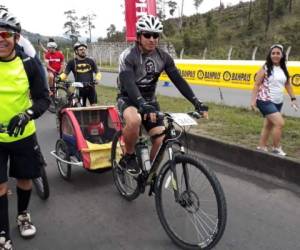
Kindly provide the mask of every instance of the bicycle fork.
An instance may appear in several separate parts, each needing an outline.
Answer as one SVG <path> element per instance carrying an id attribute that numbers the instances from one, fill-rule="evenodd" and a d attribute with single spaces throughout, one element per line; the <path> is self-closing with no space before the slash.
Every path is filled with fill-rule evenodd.
<path id="1" fill-rule="evenodd" d="M 175 201 L 180 203 L 180 205 L 183 201 L 182 193 L 183 189 L 180 185 L 178 178 L 176 167 L 176 163 L 175 159 L 176 155 L 171 147 L 168 148 L 169 163 L 171 171 L 171 173 L 167 180 L 165 184 L 165 188 L 171 187 L 172 188 L 174 193 Z M 185 185 L 185 189 L 184 193 L 189 195 L 190 197 L 191 186 L 190 188 L 189 179 L 189 173 L 187 167 L 185 163 L 182 163 L 182 173 L 184 180 Z M 181 149 L 179 153 L 184 154 L 184 149 L 181 145 Z"/>

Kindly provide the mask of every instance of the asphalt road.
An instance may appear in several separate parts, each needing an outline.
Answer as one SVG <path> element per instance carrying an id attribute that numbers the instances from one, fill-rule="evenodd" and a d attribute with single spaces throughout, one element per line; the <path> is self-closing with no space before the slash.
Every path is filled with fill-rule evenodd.
<path id="1" fill-rule="evenodd" d="M 88 172 L 81 168 L 73 169 L 73 176 L 71 182 L 66 182 L 59 176 L 55 161 L 49 152 L 54 149 L 58 135 L 56 131 L 54 115 L 47 112 L 37 123 L 39 140 L 48 164 L 47 169 L 51 191 L 49 200 L 42 202 L 33 191 L 31 203 L 32 218 L 38 229 L 36 237 L 30 240 L 24 240 L 19 237 L 15 224 L 16 208 L 16 197 L 14 183 L 10 183 L 13 194 L 9 196 L 10 206 L 10 217 L 13 241 L 17 250 L 107 250 L 139 250 L 143 249 L 168 250 L 177 249 L 163 230 L 156 213 L 154 199 L 144 194 L 131 203 L 122 199 L 114 187 L 111 172 L 96 174 Z M 253 177 L 247 172 L 238 171 L 230 166 L 209 160 L 207 164 L 215 169 L 218 177 L 224 189 L 227 200 L 228 212 L 228 220 L 226 229 L 223 237 L 215 249 L 220 250 L 268 250 L 293 250 L 300 249 L 299 237 L 300 233 L 300 191 L 295 188 L 284 188 L 271 182 Z"/>
<path id="2" fill-rule="evenodd" d="M 197 96 L 197 97 L 206 102 L 211 102 L 218 103 L 230 106 L 234 106 L 250 108 L 250 103 L 251 91 L 225 88 L 210 87 L 195 85 L 191 85 Z M 178 90 L 174 86 L 173 84 L 169 84 L 169 87 L 164 87 L 164 82 L 159 82 L 157 92 L 163 95 L 170 96 L 182 97 Z M 300 110 L 296 111 L 290 106 L 290 99 L 288 95 L 284 95 L 284 103 L 282 111 L 285 115 L 296 117 L 300 117 Z M 117 74 L 113 73 L 108 73 L 104 72 L 102 77 L 101 84 L 109 86 L 113 86 L 116 87 L 116 80 Z M 298 95 L 298 101 L 300 98 Z"/>

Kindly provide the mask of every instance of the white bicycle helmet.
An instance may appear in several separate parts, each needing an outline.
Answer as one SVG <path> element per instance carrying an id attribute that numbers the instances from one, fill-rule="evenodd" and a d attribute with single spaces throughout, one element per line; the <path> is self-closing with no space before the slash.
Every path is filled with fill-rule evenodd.
<path id="1" fill-rule="evenodd" d="M 0 8 L 0 27 L 8 28 L 18 33 L 22 32 L 21 31 L 21 27 L 20 23 L 17 18 L 10 13 L 5 9 L 4 8 Z"/>
<path id="2" fill-rule="evenodd" d="M 87 44 L 86 44 L 82 42 L 76 42 L 73 46 L 74 51 L 76 51 L 78 48 L 83 46 L 84 47 L 87 49 Z"/>
<path id="3" fill-rule="evenodd" d="M 56 49 L 57 48 L 57 44 L 54 42 L 48 42 L 47 44 L 47 48 L 52 48 Z"/>
<path id="4" fill-rule="evenodd" d="M 149 32 L 162 33 L 163 31 L 163 26 L 159 18 L 152 15 L 144 15 L 139 18 L 136 24 L 136 30 L 138 34 L 144 32 Z"/>

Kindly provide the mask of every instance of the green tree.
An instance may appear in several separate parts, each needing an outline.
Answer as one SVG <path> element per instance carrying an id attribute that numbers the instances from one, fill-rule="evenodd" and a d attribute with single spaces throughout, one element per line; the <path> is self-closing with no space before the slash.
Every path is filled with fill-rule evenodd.
<path id="1" fill-rule="evenodd" d="M 76 11 L 74 10 L 67 10 L 69 11 L 65 11 L 64 14 L 66 16 L 67 20 L 64 24 L 64 29 L 67 30 L 63 33 L 68 36 L 72 41 L 74 43 L 78 41 L 78 37 L 80 37 L 80 31 L 79 33 L 80 25 L 78 22 L 78 18 L 76 15 Z"/>
<path id="2" fill-rule="evenodd" d="M 92 29 L 95 29 L 95 25 L 93 23 L 94 19 L 95 21 L 96 15 L 94 14 L 89 14 L 85 16 L 82 16 L 80 19 L 81 23 L 81 27 L 85 29 L 85 33 L 89 35 L 89 42 L 91 42 L 92 36 Z"/>
<path id="3" fill-rule="evenodd" d="M 198 10 L 203 1 L 204 0 L 194 0 L 194 5 L 196 9 L 197 14 L 198 12 Z"/>
<path id="4" fill-rule="evenodd" d="M 289 6 L 288 4 L 289 8 L 289 13 L 292 13 L 293 7 L 293 0 L 289 0 Z"/>
<path id="5" fill-rule="evenodd" d="M 112 24 L 106 29 L 107 33 L 107 38 L 110 39 L 116 32 L 116 26 L 113 24 Z"/>
<path id="6" fill-rule="evenodd" d="M 173 1 L 168 1 L 167 4 L 168 4 L 169 12 L 170 15 L 173 16 L 175 11 L 177 8 L 177 2 Z"/>

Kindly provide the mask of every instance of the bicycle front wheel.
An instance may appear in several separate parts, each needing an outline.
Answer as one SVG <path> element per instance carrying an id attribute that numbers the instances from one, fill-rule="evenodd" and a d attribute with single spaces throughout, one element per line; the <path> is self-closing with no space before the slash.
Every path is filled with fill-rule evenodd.
<path id="1" fill-rule="evenodd" d="M 111 155 L 111 160 L 113 177 L 115 185 L 120 194 L 127 200 L 129 201 L 133 200 L 137 198 L 139 194 L 139 188 L 137 179 L 126 172 L 126 169 L 119 164 L 120 159 L 124 156 L 125 152 L 125 148 L 122 133 L 122 131 L 118 131 L 114 136 L 112 144 Z"/>
<path id="2" fill-rule="evenodd" d="M 55 104 L 55 109 L 58 110 L 62 107 L 66 106 L 68 103 L 68 92 L 66 88 L 58 86 L 56 89 Z"/>
<path id="3" fill-rule="evenodd" d="M 51 95 L 50 98 L 50 103 L 48 109 L 49 112 L 54 113 L 56 112 L 55 98 L 53 93 L 52 97 Z"/>
<path id="4" fill-rule="evenodd" d="M 50 192 L 49 191 L 49 187 L 47 175 L 44 166 L 42 166 L 41 169 L 41 176 L 32 180 L 34 185 L 36 189 L 37 195 L 43 200 L 47 200 L 49 196 Z"/>
<path id="5" fill-rule="evenodd" d="M 157 212 L 164 229 L 172 240 L 179 246 L 185 249 L 210 249 L 215 246 L 222 236 L 225 228 L 227 216 L 226 203 L 224 193 L 220 184 L 214 173 L 201 162 L 193 157 L 185 155 L 177 155 L 174 160 L 174 167 L 169 161 L 164 165 L 158 175 L 155 194 Z"/>

